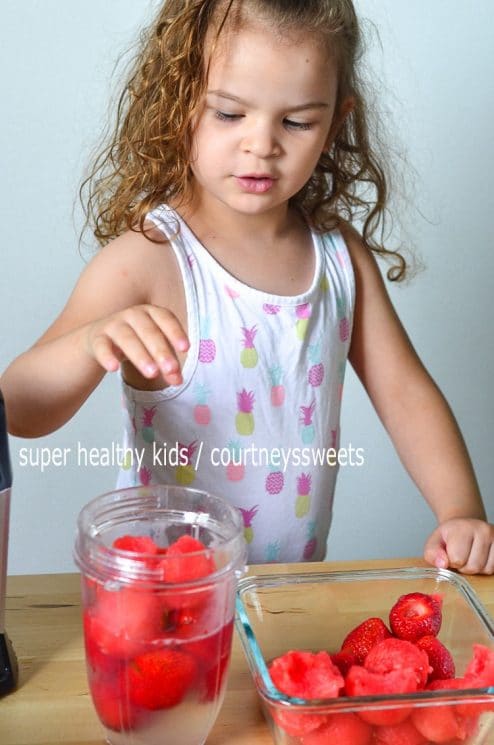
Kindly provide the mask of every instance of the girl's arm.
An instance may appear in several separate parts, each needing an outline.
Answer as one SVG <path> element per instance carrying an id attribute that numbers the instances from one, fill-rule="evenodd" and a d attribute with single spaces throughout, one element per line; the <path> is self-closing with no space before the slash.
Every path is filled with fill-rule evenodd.
<path id="1" fill-rule="evenodd" d="M 62 313 L 36 343 L 27 351 L 14 360 L 0 378 L 0 387 L 5 397 L 9 431 L 15 435 L 29 437 L 41 436 L 58 428 L 74 415 L 108 371 L 116 370 L 122 360 L 128 360 L 134 369 L 132 377 L 157 378 L 160 385 L 179 383 L 181 376 L 175 349 L 185 350 L 188 344 L 186 335 L 175 316 L 169 311 L 152 304 L 158 285 L 156 278 L 166 276 L 168 267 L 174 278 L 173 262 L 167 261 L 167 245 L 151 243 L 145 236 L 129 231 L 104 247 L 84 270 Z M 166 281 L 159 279 L 160 296 L 169 301 Z"/>
<path id="2" fill-rule="evenodd" d="M 456 421 L 445 399 L 419 359 L 394 310 L 373 256 L 353 229 L 346 226 L 343 230 L 352 258 L 356 281 L 356 298 L 354 327 L 349 358 L 395 446 L 402 462 L 436 515 L 438 526 L 426 543 L 424 554 L 427 561 L 437 566 L 451 566 L 465 573 L 494 573 L 494 527 L 486 523 L 486 515 L 470 459 Z"/>

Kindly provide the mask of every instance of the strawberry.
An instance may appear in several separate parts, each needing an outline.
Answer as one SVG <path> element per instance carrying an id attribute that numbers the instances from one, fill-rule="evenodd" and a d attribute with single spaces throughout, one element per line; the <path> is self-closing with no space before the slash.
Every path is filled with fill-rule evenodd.
<path id="1" fill-rule="evenodd" d="M 129 698 L 135 704 L 145 709 L 154 710 L 172 707 L 178 704 L 183 698 L 196 678 L 197 672 L 197 663 L 191 655 L 175 650 L 164 648 L 151 652 L 147 652 L 138 656 L 128 664 Z"/>
<path id="2" fill-rule="evenodd" d="M 427 690 L 435 691 L 438 690 L 445 690 L 452 691 L 467 688 L 464 678 L 452 678 L 448 679 L 443 680 L 437 679 L 428 683 Z"/>
<path id="3" fill-rule="evenodd" d="M 351 631 L 345 638 L 341 646 L 341 651 L 349 651 L 356 657 L 356 664 L 363 664 L 366 657 L 372 647 L 378 642 L 391 636 L 390 632 L 384 623 L 380 618 L 373 617 L 365 620 Z"/>
<path id="4" fill-rule="evenodd" d="M 369 672 L 384 674 L 394 671 L 410 670 L 414 672 L 416 679 L 417 689 L 421 689 L 425 686 L 431 668 L 429 662 L 427 653 L 410 642 L 400 639 L 390 638 L 382 641 L 375 645 L 366 658 L 364 665 Z"/>
<path id="5" fill-rule="evenodd" d="M 385 673 L 374 673 L 361 666 L 355 666 L 350 669 L 345 681 L 345 687 L 348 696 L 380 696 L 384 694 L 392 694 L 416 692 L 417 688 L 417 676 L 414 670 L 410 669 L 395 670 Z M 408 717 L 411 711 L 411 707 L 400 707 L 386 710 L 370 707 L 365 710 L 359 711 L 359 716 L 368 723 L 380 726 L 389 726 L 398 724 Z"/>
<path id="6" fill-rule="evenodd" d="M 389 617 L 391 630 L 396 637 L 413 642 L 426 635 L 437 636 L 441 626 L 442 618 L 442 599 L 440 595 L 430 595 L 422 593 L 412 593 L 401 596 L 391 609 Z"/>
<path id="7" fill-rule="evenodd" d="M 117 549 L 142 554 L 158 554 L 159 550 L 157 544 L 150 537 L 145 535 L 141 536 L 123 535 L 114 540 L 112 546 Z"/>
<path id="8" fill-rule="evenodd" d="M 370 745 L 372 741 L 372 728 L 353 713 L 339 713 L 329 717 L 327 723 L 322 727 L 314 732 L 303 737 L 303 745 L 329 745 L 333 743 L 340 745 Z"/>
<path id="9" fill-rule="evenodd" d="M 233 632 L 233 619 L 218 631 L 204 638 L 194 639 L 183 644 L 182 650 L 194 656 L 198 664 L 203 678 L 204 688 L 203 700 L 210 701 L 215 699 L 220 689 L 229 664 L 230 655 Z"/>
<path id="10" fill-rule="evenodd" d="M 333 663 L 339 670 L 343 677 L 345 677 L 352 666 L 357 664 L 357 659 L 354 653 L 349 649 L 345 649 L 341 651 L 336 653 L 330 654 L 331 660 Z"/>
<path id="11" fill-rule="evenodd" d="M 99 586 L 96 604 L 89 610 L 85 623 L 86 636 L 90 638 L 90 643 L 96 644 L 104 654 L 122 658 L 129 658 L 139 653 L 144 645 L 162 634 L 164 619 L 164 613 L 159 598 L 151 592 L 141 591 L 125 587 L 116 591 L 108 591 Z"/>
<path id="12" fill-rule="evenodd" d="M 140 718 L 140 712 L 128 702 L 125 670 L 122 669 L 118 675 L 114 675 L 111 679 L 96 679 L 89 678 L 91 694 L 95 708 L 103 724 L 110 729 L 117 731 L 127 731 L 136 727 Z"/>
<path id="13" fill-rule="evenodd" d="M 220 658 L 230 653 L 233 634 L 233 619 L 214 633 L 202 638 L 191 639 L 182 645 L 182 650 L 194 656 L 198 662 L 202 667 L 207 668 L 213 665 Z"/>
<path id="14" fill-rule="evenodd" d="M 449 651 L 436 637 L 430 635 L 421 638 L 416 642 L 416 646 L 420 649 L 426 652 L 429 660 L 429 664 L 432 670 L 429 674 L 428 681 L 429 683 L 435 680 L 444 680 L 455 677 L 455 667 L 453 659 Z"/>
<path id="15" fill-rule="evenodd" d="M 419 733 L 410 720 L 405 721 L 392 727 L 385 726 L 377 728 L 375 732 L 375 741 L 376 745 L 427 745 L 427 741 L 423 735 Z"/>
<path id="16" fill-rule="evenodd" d="M 282 692 L 290 696 L 306 699 L 327 698 L 335 698 L 345 683 L 338 669 L 331 661 L 329 654 L 323 651 L 318 653 L 302 651 L 290 651 L 277 658 L 269 665 L 269 672 L 274 685 Z M 306 735 L 326 723 L 327 719 L 326 715 L 304 711 L 300 713 L 284 711 L 282 707 L 273 707 L 272 713 L 275 721 L 287 734 L 297 737 Z"/>

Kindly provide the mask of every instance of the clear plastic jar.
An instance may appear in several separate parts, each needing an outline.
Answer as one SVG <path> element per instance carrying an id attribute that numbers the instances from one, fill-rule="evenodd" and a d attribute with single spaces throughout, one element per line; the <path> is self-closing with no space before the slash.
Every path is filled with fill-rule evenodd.
<path id="1" fill-rule="evenodd" d="M 200 491 L 176 486 L 148 486 L 110 492 L 95 499 L 83 508 L 78 519 L 74 558 L 81 571 L 83 620 L 89 686 L 96 710 L 105 729 L 107 743 L 118 745 L 203 745 L 219 712 L 224 695 L 232 641 L 236 584 L 245 567 L 246 553 L 242 520 L 238 511 L 222 499 Z"/>

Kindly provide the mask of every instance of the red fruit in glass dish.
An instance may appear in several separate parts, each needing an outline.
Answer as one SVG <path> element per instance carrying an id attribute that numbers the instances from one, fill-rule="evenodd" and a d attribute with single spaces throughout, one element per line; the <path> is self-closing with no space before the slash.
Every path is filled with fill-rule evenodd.
<path id="1" fill-rule="evenodd" d="M 290 651 L 275 659 L 269 667 L 269 672 L 274 685 L 282 692 L 290 696 L 308 699 L 331 698 L 336 697 L 344 682 L 340 672 L 332 662 L 329 654 L 323 651 L 317 653 L 302 651 Z"/>
<path id="2" fill-rule="evenodd" d="M 161 649 L 156 651 L 145 653 L 134 658 L 128 665 L 128 695 L 133 704 L 149 710 L 154 710 L 173 707 L 181 701 L 197 677 L 197 664 L 193 657 L 180 651 L 169 649 Z"/>
<path id="3" fill-rule="evenodd" d="M 391 637 L 391 633 L 384 623 L 381 618 L 373 617 L 365 620 L 351 631 L 345 638 L 341 646 L 341 651 L 348 651 L 353 653 L 356 659 L 356 664 L 363 664 L 367 655 L 374 645 L 384 639 Z"/>
<path id="4" fill-rule="evenodd" d="M 472 658 L 467 666 L 464 677 L 460 679 L 462 684 L 457 687 L 466 688 L 483 688 L 494 686 L 494 650 L 488 648 L 483 645 L 477 644 L 473 645 L 474 652 Z M 457 712 L 463 716 L 477 717 L 485 711 L 494 711 L 494 703 L 491 696 L 490 701 L 467 704 L 458 704 L 456 707 Z"/>
<path id="5" fill-rule="evenodd" d="M 422 593 L 410 593 L 400 597 L 391 609 L 389 619 L 391 630 L 396 637 L 413 642 L 426 635 L 438 636 L 442 621 L 442 599 L 440 595 L 430 595 Z"/>
<path id="6" fill-rule="evenodd" d="M 471 729 L 468 722 L 461 716 L 457 713 L 454 706 L 450 704 L 437 706 L 417 707 L 412 713 L 411 718 L 412 722 L 416 728 L 425 738 L 433 743 L 449 743 L 457 738 L 461 741 L 467 737 Z"/>
<path id="7" fill-rule="evenodd" d="M 371 745 L 372 739 L 372 728 L 361 719 L 353 713 L 340 713 L 329 716 L 327 723 L 322 727 L 314 732 L 303 737 L 302 741 L 304 745 L 329 745 L 333 743 L 339 745 Z"/>
<path id="8" fill-rule="evenodd" d="M 392 727 L 380 727 L 375 730 L 375 745 L 427 745 L 427 740 L 414 726 L 410 720 L 405 721 Z"/>
<path id="9" fill-rule="evenodd" d="M 417 676 L 414 670 L 406 668 L 402 670 L 395 670 L 385 673 L 374 673 L 361 666 L 355 666 L 350 669 L 345 681 L 345 688 L 348 696 L 379 696 L 391 694 L 412 693 L 417 691 Z M 411 711 L 411 706 L 398 706 L 400 707 L 387 709 L 371 708 L 359 710 L 358 715 L 366 722 L 379 726 L 389 726 L 398 724 L 407 718 Z"/>
<path id="10" fill-rule="evenodd" d="M 364 666 L 369 672 L 384 674 L 396 671 L 412 670 L 415 675 L 417 689 L 422 689 L 426 683 L 431 669 L 427 653 L 408 641 L 394 638 L 389 638 L 375 645 L 366 658 Z"/>
<path id="11" fill-rule="evenodd" d="M 348 649 L 344 649 L 339 652 L 330 654 L 331 659 L 334 665 L 338 668 L 344 678 L 346 676 L 349 670 L 352 666 L 358 664 L 357 658 L 353 652 Z"/>
<path id="12" fill-rule="evenodd" d="M 468 681 L 471 679 L 476 682 L 476 686 L 470 687 L 487 687 L 494 686 L 494 650 L 478 643 L 473 645 L 474 654 L 465 671 L 464 678 Z"/>
<path id="13" fill-rule="evenodd" d="M 338 696 L 340 689 L 344 686 L 344 681 L 338 669 L 332 662 L 329 654 L 323 651 L 316 653 L 300 651 L 290 651 L 277 658 L 269 665 L 269 672 L 274 685 L 283 693 L 289 696 L 305 699 L 334 698 Z M 306 735 L 326 723 L 327 715 L 315 713 L 284 711 L 282 707 L 272 706 L 271 711 L 273 717 L 276 722 L 287 734 L 297 737 Z"/>
<path id="14" fill-rule="evenodd" d="M 415 643 L 418 648 L 426 652 L 429 660 L 429 664 L 432 670 L 429 674 L 428 684 L 435 680 L 444 680 L 454 678 L 455 672 L 455 665 L 452 657 L 448 649 L 435 637 L 430 635 L 421 638 Z"/>

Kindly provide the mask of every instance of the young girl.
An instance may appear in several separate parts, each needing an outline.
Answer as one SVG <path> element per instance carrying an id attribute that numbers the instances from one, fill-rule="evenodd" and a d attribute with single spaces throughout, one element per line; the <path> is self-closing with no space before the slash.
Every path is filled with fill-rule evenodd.
<path id="1" fill-rule="evenodd" d="M 494 528 L 488 524 L 468 454 L 448 405 L 419 360 L 390 304 L 373 254 L 389 255 L 396 261 L 389 278 L 401 280 L 407 268 L 402 256 L 381 246 L 378 235 L 386 206 L 386 178 L 369 143 L 365 104 L 355 68 L 359 52 L 359 28 L 351 0 L 167 0 L 152 25 L 120 101 L 115 138 L 96 163 L 87 210 L 103 248 L 84 271 L 61 315 L 32 348 L 15 360 L 1 378 L 12 434 L 34 437 L 53 431 L 72 417 L 107 372 L 121 370 L 125 411 L 124 445 L 130 455 L 119 475 L 119 486 L 162 482 L 190 485 L 224 495 L 242 511 L 251 562 L 317 560 L 325 555 L 338 462 L 340 401 L 346 360 L 350 360 L 395 444 L 402 461 L 437 516 L 438 527 L 427 540 L 424 556 L 432 564 L 471 573 L 494 572 Z M 362 236 L 350 223 L 364 212 Z"/>

